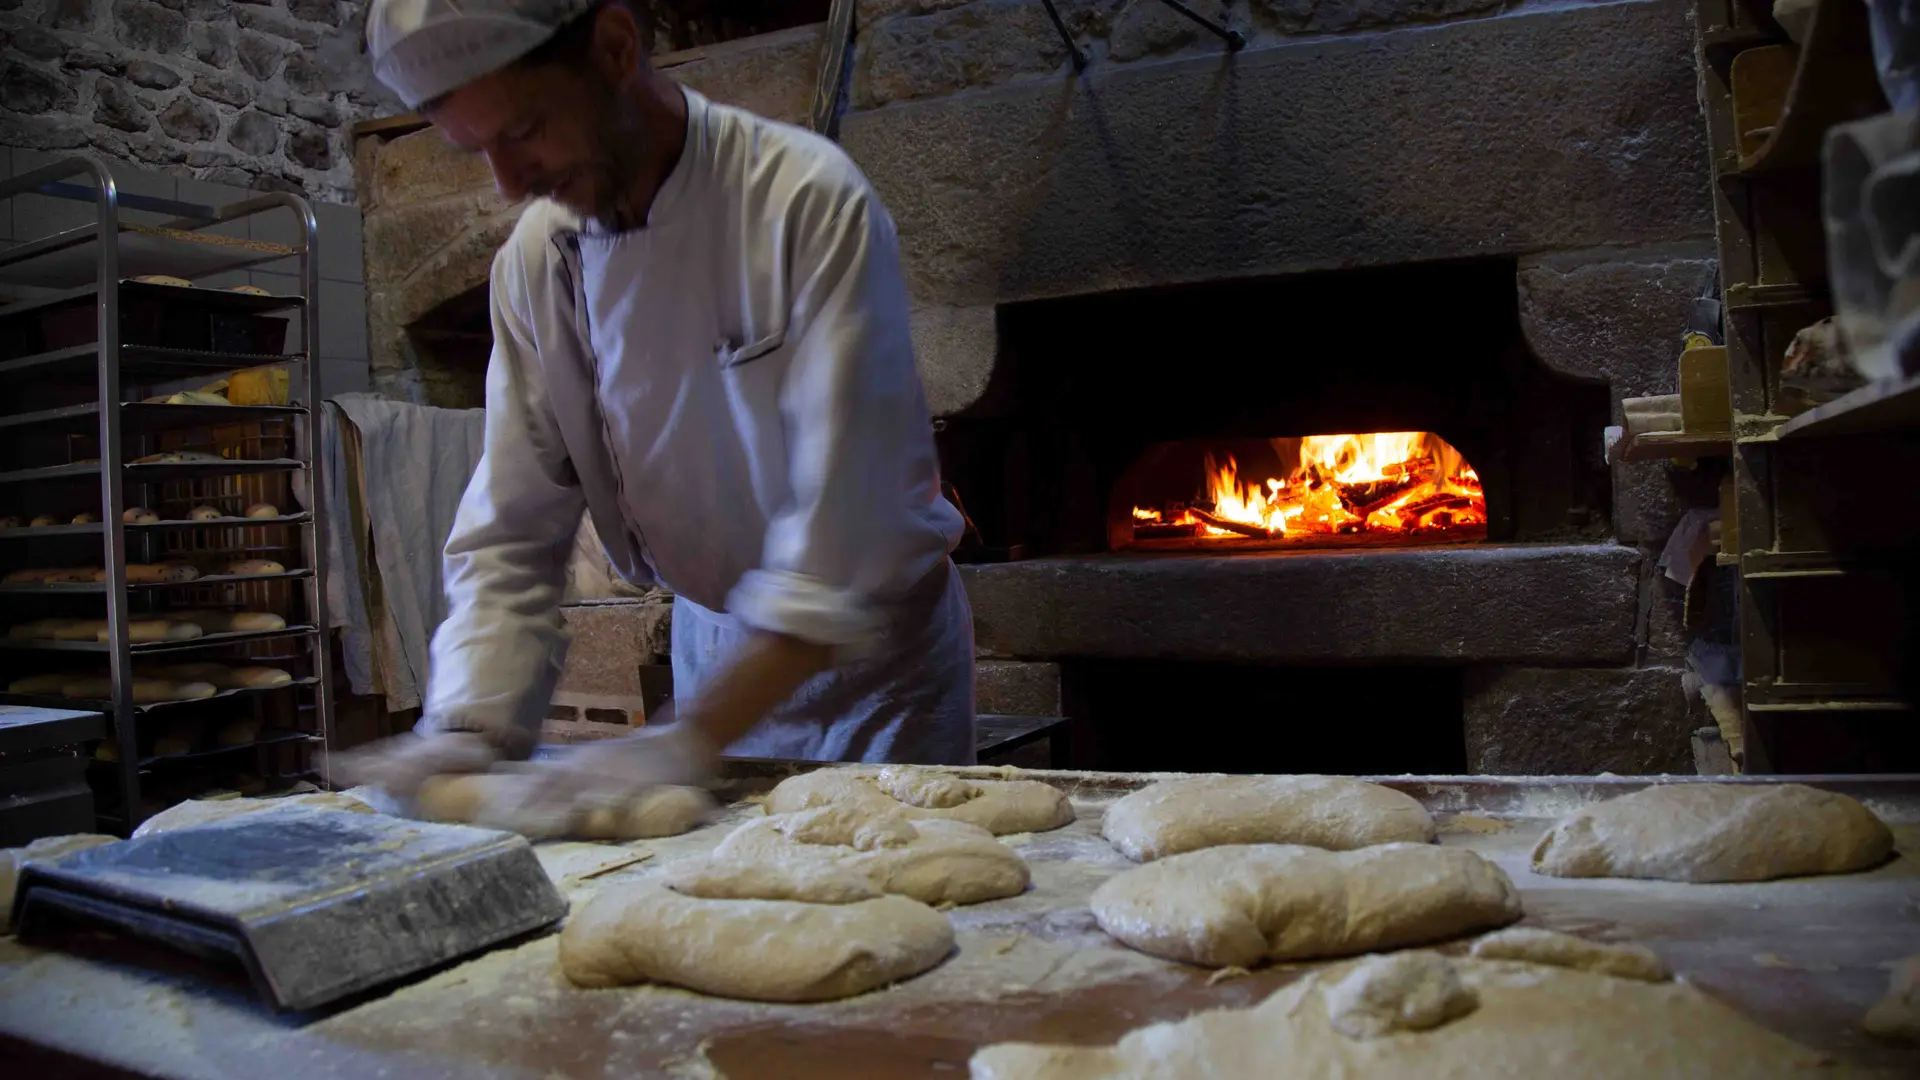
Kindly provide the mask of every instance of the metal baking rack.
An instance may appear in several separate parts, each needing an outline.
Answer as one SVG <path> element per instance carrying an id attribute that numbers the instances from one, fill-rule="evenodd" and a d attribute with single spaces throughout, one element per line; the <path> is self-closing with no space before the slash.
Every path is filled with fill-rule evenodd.
<path id="1" fill-rule="evenodd" d="M 0 569 L 0 573 L 37 567 L 100 565 L 103 582 L 5 586 L 0 605 L 10 624 L 45 618 L 105 616 L 106 635 L 99 641 L 16 639 L 0 642 L 0 688 L 21 677 L 105 660 L 113 698 L 85 703 L 110 717 L 115 752 L 90 768 L 102 830 L 128 834 L 147 814 L 164 759 L 144 750 L 158 733 L 141 725 L 199 710 L 248 710 L 263 723 L 255 743 L 196 751 L 186 761 L 226 760 L 264 775 L 305 775 L 335 735 L 323 584 L 324 536 L 314 420 L 320 395 L 317 355 L 320 332 L 316 215 L 300 196 L 273 192 L 218 207 L 120 193 L 104 163 L 78 155 L 0 183 L 0 202 L 34 194 L 92 204 L 94 221 L 0 252 L 0 284 L 12 298 L 0 304 L 0 520 Z M 133 701 L 136 659 L 155 664 L 210 659 L 237 665 L 264 662 L 260 649 L 285 651 L 272 662 L 297 668 L 290 683 L 158 706 Z M 280 608 L 286 628 L 144 644 L 130 641 L 130 622 L 147 612 L 215 607 Z M 259 405 L 149 403 L 140 400 L 164 384 L 270 365 L 290 366 L 288 402 Z M 128 586 L 127 562 L 252 556 L 277 552 L 284 573 L 244 576 L 211 572 L 193 581 Z M 191 280 L 281 261 L 298 261 L 298 295 L 278 295 L 133 280 L 155 274 Z M 293 214 L 301 244 L 290 246 L 220 236 L 215 227 L 274 212 Z M 217 519 L 124 523 L 129 506 L 183 508 L 204 500 L 223 514 Z M 137 457 L 186 445 L 221 451 L 225 460 L 138 464 Z M 274 347 L 268 314 L 292 311 L 301 320 L 299 350 Z M 283 499 L 278 517 L 242 518 L 246 500 L 265 490 Z M 31 528 L 29 506 L 60 508 L 58 523 Z M 47 695 L 0 693 L 0 703 L 49 704 Z M 296 480 L 303 477 L 308 508 L 295 507 Z M 127 219 L 125 210 L 163 218 L 154 225 Z M 289 746 L 302 757 L 284 768 Z"/>

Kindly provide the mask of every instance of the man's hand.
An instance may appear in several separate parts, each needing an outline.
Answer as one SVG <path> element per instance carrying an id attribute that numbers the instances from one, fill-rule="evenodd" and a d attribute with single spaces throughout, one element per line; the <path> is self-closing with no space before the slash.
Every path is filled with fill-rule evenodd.
<path id="1" fill-rule="evenodd" d="M 335 776 L 349 784 L 378 786 L 397 799 L 410 800 L 429 777 L 444 774 L 487 772 L 500 756 L 493 745 L 482 735 L 471 732 L 445 732 L 426 735 L 402 734 L 333 757 L 329 764 Z"/>
<path id="2" fill-rule="evenodd" d="M 566 836 L 585 813 L 602 809 L 624 809 L 629 802 L 649 788 L 666 785 L 703 786 L 712 779 L 718 763 L 718 751 L 693 724 L 677 723 L 643 730 L 634 735 L 571 748 L 549 760 L 525 767 L 527 774 L 538 778 L 527 785 L 524 797 L 509 805 L 486 805 L 475 824 L 517 832 L 532 837 Z"/>

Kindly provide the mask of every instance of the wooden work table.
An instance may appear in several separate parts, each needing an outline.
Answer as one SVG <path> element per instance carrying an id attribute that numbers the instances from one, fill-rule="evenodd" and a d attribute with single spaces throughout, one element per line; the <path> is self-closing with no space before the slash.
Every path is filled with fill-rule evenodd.
<path id="1" fill-rule="evenodd" d="M 1086 908 L 1089 892 L 1128 864 L 1098 836 L 1103 806 L 1150 777 L 1036 772 L 1073 793 L 1080 819 L 1055 832 L 1006 838 L 1031 864 L 1035 885 L 1025 895 L 951 911 L 960 948 L 942 967 L 893 988 L 832 1004 L 770 1005 L 722 1000 L 659 986 L 580 991 L 557 973 L 555 934 L 540 935 L 316 1015 L 278 1016 L 256 1001 L 242 976 L 103 935 L 50 953 L 0 939 L 0 1066 L 57 1064 L 63 1075 L 80 1075 L 77 1059 L 140 1075 L 195 1080 L 226 1078 L 425 1080 L 438 1077 L 621 1078 L 648 1075 L 754 1078 L 956 1077 L 979 1045 L 1010 1039 L 1104 1044 L 1145 1023 L 1182 1017 L 1202 1008 L 1251 1005 L 1314 965 L 1281 965 L 1209 984 L 1209 972 L 1147 958 L 1105 937 Z M 1590 802 L 1645 786 L 1641 779 L 1392 778 L 1384 781 L 1422 798 L 1441 823 L 1443 843 L 1470 847 L 1497 861 L 1522 890 L 1527 924 L 1651 946 L 1680 974 L 1770 1028 L 1849 1061 L 1920 1075 L 1920 1049 L 1885 1045 L 1859 1031 L 1859 1018 L 1884 990 L 1887 962 L 1920 952 L 1920 777 L 1818 781 L 1862 798 L 1895 827 L 1900 857 L 1866 874 L 1755 885 L 1707 885 L 1542 878 L 1528 871 L 1529 849 L 1553 818 Z M 720 821 L 684 837 L 620 845 L 540 844 L 541 861 L 571 900 L 711 847 L 729 828 L 761 809 L 750 800 L 732 803 Z M 781 768 L 751 762 L 738 767 L 735 795 L 763 788 Z"/>

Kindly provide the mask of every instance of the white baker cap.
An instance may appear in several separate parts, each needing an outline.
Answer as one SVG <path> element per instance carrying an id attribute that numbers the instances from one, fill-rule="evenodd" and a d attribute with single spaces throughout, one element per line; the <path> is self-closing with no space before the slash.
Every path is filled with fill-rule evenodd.
<path id="1" fill-rule="evenodd" d="M 562 26 L 591 8 L 597 0 L 373 0 L 367 22 L 367 41 L 376 76 L 399 96 L 412 109 L 503 67 L 541 45 Z"/>

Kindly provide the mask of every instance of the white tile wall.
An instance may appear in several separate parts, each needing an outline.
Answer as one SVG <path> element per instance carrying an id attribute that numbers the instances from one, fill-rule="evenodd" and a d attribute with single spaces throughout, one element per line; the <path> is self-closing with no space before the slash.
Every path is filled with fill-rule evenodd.
<path id="1" fill-rule="evenodd" d="M 361 216 L 357 206 L 314 203 L 319 235 L 317 250 L 321 280 L 319 300 L 323 325 L 319 360 L 324 395 L 368 390 L 366 301 L 363 270 Z M 93 214 L 87 204 L 35 195 L 0 202 L 0 248 L 84 224 Z M 120 191 L 213 206 L 249 198 L 257 192 L 139 169 L 116 162 L 107 163 Z M 197 283 L 208 288 L 250 284 L 276 292 L 299 292 L 298 259 L 288 259 L 247 271 L 236 271 L 199 279 Z M 221 235 L 296 244 L 299 236 L 293 214 L 278 209 L 208 230 Z M 0 176 L 8 178 L 71 155 L 0 146 Z M 290 328 L 289 349 L 300 349 L 300 324 L 296 316 Z M 160 216 L 128 211 L 130 220 L 155 222 Z"/>

